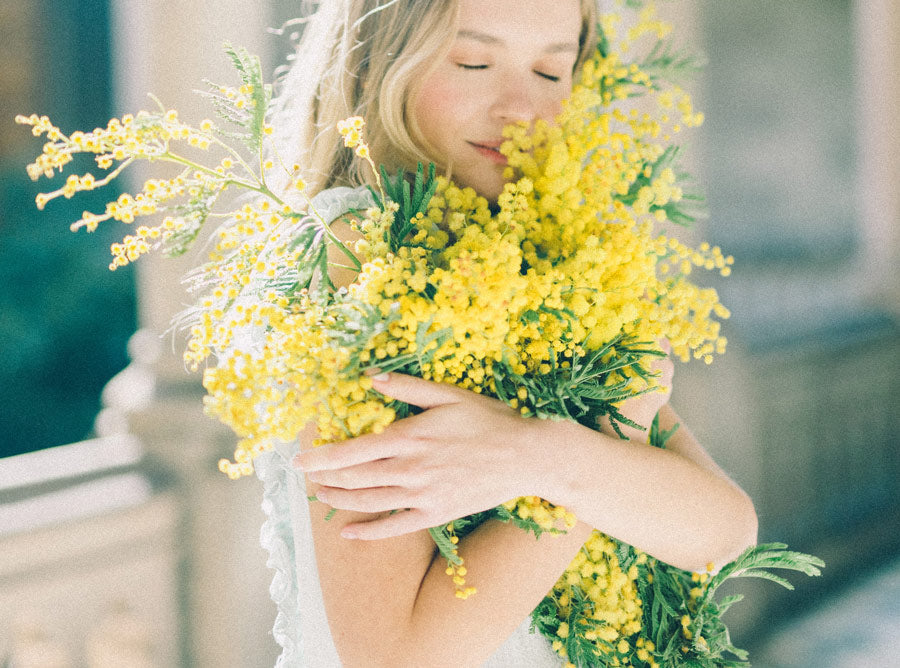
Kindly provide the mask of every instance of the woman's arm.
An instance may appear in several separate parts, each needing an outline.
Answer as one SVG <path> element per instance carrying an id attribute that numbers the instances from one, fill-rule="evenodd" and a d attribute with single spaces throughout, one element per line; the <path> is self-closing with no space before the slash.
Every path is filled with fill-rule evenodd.
<path id="1" fill-rule="evenodd" d="M 545 536 L 540 540 L 513 526 L 489 521 L 460 542 L 460 553 L 468 566 L 467 582 L 478 587 L 478 593 L 464 602 L 455 597 L 452 579 L 445 573 L 446 561 L 437 553 L 430 535 L 422 528 L 379 540 L 348 540 L 340 535 L 344 526 L 373 528 L 377 520 L 392 522 L 416 516 L 412 513 L 365 512 L 349 509 L 372 501 L 342 502 L 336 498 L 340 491 L 332 486 L 324 489 L 327 502 L 342 509 L 327 522 L 328 503 L 310 503 L 314 542 L 327 616 L 338 653 L 345 666 L 477 666 L 496 650 L 548 592 L 591 533 L 591 527 L 582 523 L 560 537 Z M 470 407 L 437 413 L 450 416 L 457 424 L 474 425 L 471 434 L 482 433 L 490 423 L 510 428 L 530 424 L 500 402 L 480 397 L 475 410 Z M 310 450 L 311 432 L 301 438 L 302 463 L 323 462 L 323 455 L 346 457 L 365 448 L 365 438 Z M 485 447 L 471 457 L 485 471 L 491 458 L 493 472 L 509 468 L 515 450 Z M 460 482 L 454 474 L 443 476 L 457 489 L 454 499 L 465 498 L 478 484 L 466 485 L 464 480 L 472 477 L 466 461 L 459 461 L 466 477 Z M 478 395 L 397 374 L 396 379 L 410 381 L 465 399 Z M 391 442 L 402 440 L 405 429 L 428 415 L 422 415 L 393 424 L 385 433 L 394 432 Z M 328 471 L 307 474 L 307 494 L 323 495 L 323 486 L 311 480 L 328 478 Z M 499 490 L 486 509 L 516 495 L 512 492 Z M 365 482 L 357 477 L 358 493 L 367 494 Z M 424 403 L 424 393 L 413 389 L 417 401 Z M 343 471 L 344 478 L 359 474 L 351 468 Z M 436 526 L 442 522 L 425 520 L 422 527 Z"/>
<path id="2" fill-rule="evenodd" d="M 323 496 L 329 505 L 376 515 L 339 513 L 329 526 L 313 526 L 328 613 L 340 653 L 347 664 L 380 665 L 380 661 L 393 665 L 470 665 L 484 660 L 528 614 L 553 585 L 595 526 L 679 566 L 700 569 L 710 560 L 720 564 L 752 543 L 755 518 L 744 494 L 719 472 L 683 426 L 670 442 L 671 452 L 618 440 L 572 423 L 523 419 L 500 402 L 456 388 L 392 373 L 389 380 L 375 382 L 380 391 L 427 409 L 420 415 L 395 423 L 379 436 L 371 435 L 307 452 L 299 460 L 311 479 L 327 484 Z M 469 568 L 467 583 L 477 586 L 479 594 L 463 602 L 453 598 L 453 587 L 424 529 L 495 505 L 514 496 L 535 493 L 572 508 L 584 521 L 563 537 L 544 536 L 540 541 L 514 527 L 491 521 L 460 542 L 460 553 Z M 375 541 L 345 540 L 339 533 L 349 519 L 349 528 L 362 538 L 391 538 Z M 387 517 L 383 512 L 390 508 L 413 508 Z M 663 427 L 674 422 L 674 414 L 666 410 Z M 629 520 L 620 522 L 615 513 L 625 513 Z M 360 613 L 372 605 L 371 617 Z"/>
<path id="3" fill-rule="evenodd" d="M 601 443 L 592 430 L 570 423 L 565 435 L 553 447 L 559 452 L 555 465 L 544 472 L 538 495 L 573 512 L 583 521 L 672 565 L 688 570 L 703 571 L 709 561 L 720 566 L 756 542 L 757 520 L 753 505 L 748 496 L 723 473 L 667 404 L 660 409 L 660 428 L 667 429 L 680 425 L 663 450 L 649 445 L 606 437 Z"/>
<path id="4" fill-rule="evenodd" d="M 583 522 L 561 537 L 546 536 L 540 540 L 513 526 L 489 521 L 460 542 L 459 551 L 471 569 L 466 580 L 478 588 L 478 594 L 463 602 L 456 598 L 452 579 L 445 573 L 446 561 L 438 554 L 430 534 L 423 528 L 378 540 L 349 540 L 340 534 L 347 525 L 365 525 L 370 531 L 374 521 L 392 518 L 388 511 L 371 513 L 342 509 L 329 521 L 324 520 L 330 509 L 328 504 L 312 502 L 310 510 L 317 563 L 329 626 L 342 663 L 347 667 L 460 666 L 479 665 L 495 651 L 540 602 L 589 537 L 592 529 Z M 329 274 L 335 285 L 347 285 L 357 274 L 344 266 L 348 260 L 336 247 L 328 246 Z M 337 236 L 348 245 L 360 237 L 342 217 L 330 225 Z M 307 451 L 314 435 L 310 428 L 301 438 L 301 452 Z M 493 408 L 499 407 L 506 418 L 512 416 L 518 426 L 522 419 L 498 402 Z M 322 486 L 307 479 L 307 494 L 321 494 Z M 512 487 L 487 508 L 517 496 Z M 496 416 L 479 415 L 474 421 L 490 423 Z M 494 458 L 507 465 L 511 454 Z M 468 490 L 464 482 L 456 486 L 464 495 Z M 437 520 L 422 527 L 440 525 Z"/>
<path id="5" fill-rule="evenodd" d="M 386 539 L 369 541 L 343 539 L 339 532 L 346 522 L 373 519 L 383 515 L 340 510 L 330 522 L 323 520 L 328 509 L 323 504 L 311 503 L 313 534 L 321 583 L 329 625 L 342 664 L 348 668 L 357 666 L 394 668 L 430 666 L 478 666 L 490 656 L 541 601 L 590 535 L 591 528 L 581 522 L 565 536 L 543 536 L 539 541 L 519 528 L 492 521 L 481 526 L 459 543 L 460 553 L 469 568 L 466 581 L 479 589 L 475 595 L 463 601 L 454 597 L 454 585 L 445 572 L 446 562 L 437 552 L 428 531 L 421 530 Z M 312 495 L 318 487 L 310 483 L 308 490 Z"/>

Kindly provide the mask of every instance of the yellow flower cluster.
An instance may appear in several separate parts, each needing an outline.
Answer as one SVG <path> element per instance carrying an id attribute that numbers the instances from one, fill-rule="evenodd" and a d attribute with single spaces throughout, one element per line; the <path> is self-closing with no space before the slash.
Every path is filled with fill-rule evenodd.
<path id="1" fill-rule="evenodd" d="M 363 264 L 355 282 L 329 299 L 270 287 L 291 285 L 292 268 L 304 262 L 291 243 L 302 227 L 264 200 L 244 207 L 219 234 L 213 285 L 185 357 L 193 367 L 215 352 L 219 364 L 204 373 L 208 409 L 241 435 L 233 463 L 223 460 L 220 468 L 233 477 L 252 472 L 252 458 L 276 440 L 293 440 L 308 421 L 317 425 L 320 444 L 383 429 L 396 415 L 360 372 L 369 367 L 409 368 L 426 378 L 497 396 L 494 367 L 501 363 L 518 375 L 545 375 L 605 346 L 620 335 L 652 344 L 665 336 L 677 357 L 711 359 L 726 348 L 717 319 L 729 316 L 713 290 L 702 289 L 687 279 L 693 266 L 728 272 L 732 260 L 705 244 L 696 250 L 652 231 L 683 196 L 672 168 L 663 165 L 668 134 L 701 121 L 682 91 L 660 92 L 658 114 L 622 110 L 612 102 L 628 97 L 632 87 L 649 87 L 650 78 L 634 65 L 623 65 L 617 52 L 590 61 L 557 123 L 508 128 L 503 148 L 516 181 L 507 184 L 493 216 L 484 197 L 439 178 L 434 197 L 413 220 L 413 233 L 392 252 L 387 241 L 397 204 L 369 210 L 355 225 L 364 237 L 354 245 Z M 606 586 L 585 588 L 594 614 L 613 609 L 617 639 L 639 630 L 640 604 L 628 595 L 629 578 L 611 577 Z M 575 524 L 573 515 L 534 496 L 508 501 L 506 511 L 547 531 Z M 350 118 L 338 126 L 345 144 L 367 159 L 362 118 Z M 609 385 L 628 380 L 635 392 L 647 388 L 646 373 L 627 367 L 609 375 Z M 527 416 L 535 413 L 535 399 L 523 385 L 508 402 Z M 617 572 L 602 546 L 586 553 L 599 555 L 590 577 Z M 467 596 L 463 568 L 449 566 L 459 596 Z M 569 572 L 561 581 L 564 587 L 587 584 Z M 668 121 L 673 107 L 683 115 L 677 124 Z M 595 636 L 606 642 L 609 629 Z"/>
<path id="2" fill-rule="evenodd" d="M 102 179 L 90 173 L 69 175 L 63 186 L 54 191 L 37 194 L 36 203 L 40 210 L 57 197 L 71 198 L 78 192 L 97 189 L 108 184 L 137 159 L 166 161 L 179 165 L 184 171 L 170 179 L 148 179 L 139 193 L 132 195 L 124 193 L 108 204 L 102 214 L 85 211 L 80 219 L 71 225 L 72 232 L 84 228 L 91 233 L 100 223 L 110 219 L 129 224 L 141 217 L 166 212 L 173 199 L 188 198 L 188 206 L 172 209 L 177 215 L 166 216 L 162 223 L 154 226 L 142 226 L 111 247 L 113 258 L 109 269 L 124 266 L 190 227 L 199 228 L 208 210 L 208 203 L 230 184 L 255 187 L 253 182 L 240 180 L 231 170 L 236 161 L 234 151 L 215 138 L 216 126 L 206 119 L 196 128 L 181 122 L 175 109 L 156 113 L 143 112 L 111 119 L 105 128 L 97 128 L 91 132 L 78 131 L 66 136 L 44 116 L 16 116 L 17 123 L 31 126 L 35 136 L 46 134 L 47 139 L 41 155 L 26 168 L 33 181 L 43 176 L 49 178 L 69 164 L 77 153 L 93 154 L 99 168 L 109 170 Z M 172 143 L 178 141 L 194 149 L 207 150 L 215 143 L 230 153 L 214 168 L 205 167 L 172 150 Z M 248 173 L 252 171 L 238 158 Z"/>
<path id="3" fill-rule="evenodd" d="M 72 156 L 77 153 L 93 153 L 99 168 L 109 169 L 115 161 L 125 161 L 137 158 L 154 159 L 166 155 L 170 140 L 185 140 L 192 146 L 203 149 L 209 148 L 212 141 L 211 132 L 213 128 L 211 122 L 205 120 L 202 131 L 180 122 L 176 109 L 159 114 L 140 113 L 136 116 L 128 114 L 121 119 L 112 118 L 106 128 L 97 128 L 91 132 L 74 132 L 69 136 L 65 135 L 45 117 L 17 115 L 16 123 L 32 126 L 32 131 L 37 137 L 46 133 L 48 141 L 39 157 L 25 168 L 33 181 L 43 175 L 50 178 L 72 160 Z M 94 189 L 108 183 L 110 179 L 95 181 L 91 178 L 70 177 L 65 187 L 47 195 L 43 202 L 58 196 L 70 197 L 80 190 Z"/>
<path id="4" fill-rule="evenodd" d="M 467 573 L 463 558 L 459 556 L 458 550 L 454 547 L 451 552 L 452 561 L 448 561 L 448 565 L 445 571 L 448 576 L 450 576 L 456 588 L 455 596 L 460 599 L 466 599 L 477 592 L 476 587 L 465 586 L 465 577 Z M 455 531 L 454 523 L 450 522 L 445 528 L 451 544 L 455 546 L 459 543 L 459 538 Z"/>
<path id="5" fill-rule="evenodd" d="M 370 153 L 368 144 L 363 139 L 362 129 L 364 125 L 364 118 L 356 116 L 338 122 L 337 127 L 339 132 L 343 139 L 345 147 L 352 148 L 359 157 L 365 159 L 370 159 Z"/>
<path id="6" fill-rule="evenodd" d="M 554 587 L 550 595 L 557 608 L 557 615 L 560 620 L 574 620 L 581 627 L 580 632 L 587 640 L 596 642 L 596 656 L 610 655 L 608 648 L 614 648 L 609 665 L 627 665 L 629 655 L 639 652 L 643 655 L 653 651 L 653 643 L 643 638 L 631 638 L 641 631 L 642 609 L 635 582 L 638 576 L 638 567 L 634 563 L 624 572 L 616 555 L 616 544 L 602 533 L 595 531 Z M 569 658 L 565 643 L 571 634 L 570 621 L 561 621 L 556 632 L 559 639 L 552 642 L 553 649 L 563 658 Z M 637 564 L 646 563 L 647 555 L 639 554 Z M 575 596 L 573 590 L 583 593 L 584 597 Z"/>
<path id="7" fill-rule="evenodd" d="M 126 235 L 121 242 L 112 244 L 111 249 L 114 258 L 109 267 L 112 270 L 126 265 L 151 250 L 153 245 L 159 240 L 167 240 L 177 231 L 183 228 L 185 222 L 171 217 L 166 217 L 162 224 L 154 227 L 142 226 L 138 227 L 135 235 Z M 95 218 L 91 223 L 96 224 Z"/>
<path id="8" fill-rule="evenodd" d="M 551 532 L 559 528 L 560 523 L 567 529 L 573 528 L 577 522 L 576 516 L 561 506 L 554 506 L 545 500 L 535 496 L 526 496 L 517 498 L 504 503 L 503 507 L 508 511 L 521 519 L 532 519 L 542 530 Z"/>
<path id="9" fill-rule="evenodd" d="M 244 110 L 248 110 L 253 109 L 256 105 L 256 101 L 253 95 L 255 88 L 251 85 L 246 83 L 238 87 L 221 86 L 217 88 L 217 93 L 230 102 L 235 109 Z"/>

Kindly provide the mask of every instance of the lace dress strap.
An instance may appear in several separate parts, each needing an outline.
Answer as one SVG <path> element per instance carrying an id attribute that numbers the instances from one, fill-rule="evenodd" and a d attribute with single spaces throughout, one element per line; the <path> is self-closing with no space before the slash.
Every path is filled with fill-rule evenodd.
<path id="1" fill-rule="evenodd" d="M 310 211 L 314 211 L 326 221 L 331 222 L 350 211 L 367 209 L 374 205 L 374 200 L 371 193 L 366 186 L 354 187 L 356 188 L 340 186 L 321 191 L 311 199 Z"/>
<path id="2" fill-rule="evenodd" d="M 264 485 L 262 507 L 266 517 L 260 532 L 260 544 L 268 553 L 267 566 L 275 572 L 269 589 L 270 597 L 276 605 L 277 613 L 273 628 L 273 636 L 283 650 L 276 664 L 277 668 L 285 668 L 301 665 L 301 625 L 299 605 L 299 590 L 295 568 L 296 558 L 294 545 L 289 492 L 287 479 L 288 471 L 279 452 L 271 451 L 260 454 L 254 462 L 257 475 Z"/>

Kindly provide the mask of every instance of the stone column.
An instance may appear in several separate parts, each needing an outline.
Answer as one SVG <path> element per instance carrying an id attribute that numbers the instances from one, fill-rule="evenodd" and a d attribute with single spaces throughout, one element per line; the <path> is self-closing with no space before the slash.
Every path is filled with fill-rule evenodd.
<path id="1" fill-rule="evenodd" d="M 894 0 L 858 0 L 855 4 L 855 40 L 857 47 L 857 105 L 859 140 L 859 177 L 857 186 L 862 222 L 862 247 L 858 257 L 858 270 L 865 278 L 869 294 L 882 303 L 895 314 L 900 314 L 900 284 L 896 270 L 900 257 L 900 190 L 897 184 L 897 176 L 900 172 L 900 115 L 897 110 L 900 105 L 900 5 Z"/>
<path id="2" fill-rule="evenodd" d="M 176 260 L 152 254 L 137 261 L 139 329 L 129 345 L 133 364 L 111 381 L 104 393 L 104 408 L 97 421 L 97 431 L 102 435 L 126 431 L 139 437 L 149 455 L 173 473 L 182 511 L 182 576 L 180 606 L 187 637 L 181 653 L 187 666 L 273 666 L 277 651 L 270 632 L 276 609 L 268 598 L 269 571 L 265 566 L 265 554 L 258 544 L 261 492 L 255 477 L 231 482 L 215 468 L 218 458 L 232 455 L 234 439 L 228 430 L 202 414 L 200 376 L 188 372 L 182 364 L 183 336 L 166 334 L 172 318 L 190 301 L 181 284 L 181 276 L 202 259 L 198 249 Z M 195 0 L 175 3 L 162 0 L 118 0 L 111 3 L 115 54 L 116 115 L 154 107 L 146 93 L 153 92 L 167 108 L 177 109 L 181 118 L 193 123 L 214 115 L 214 110 L 193 91 L 204 89 L 204 78 L 232 86 L 240 82 L 221 46 L 226 40 L 266 57 L 270 3 L 239 0 Z M 161 165 L 141 165 L 131 173 L 127 188 L 134 193 L 147 177 L 160 175 Z"/>

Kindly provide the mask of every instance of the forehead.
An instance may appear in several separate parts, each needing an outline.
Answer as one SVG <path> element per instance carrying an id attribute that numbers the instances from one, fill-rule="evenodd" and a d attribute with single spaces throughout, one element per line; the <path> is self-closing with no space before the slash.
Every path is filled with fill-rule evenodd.
<path id="1" fill-rule="evenodd" d="M 573 46 L 577 50 L 582 20 L 580 0 L 459 0 L 459 26 L 458 39 L 495 43 L 526 43 L 532 46 L 563 45 Z"/>

